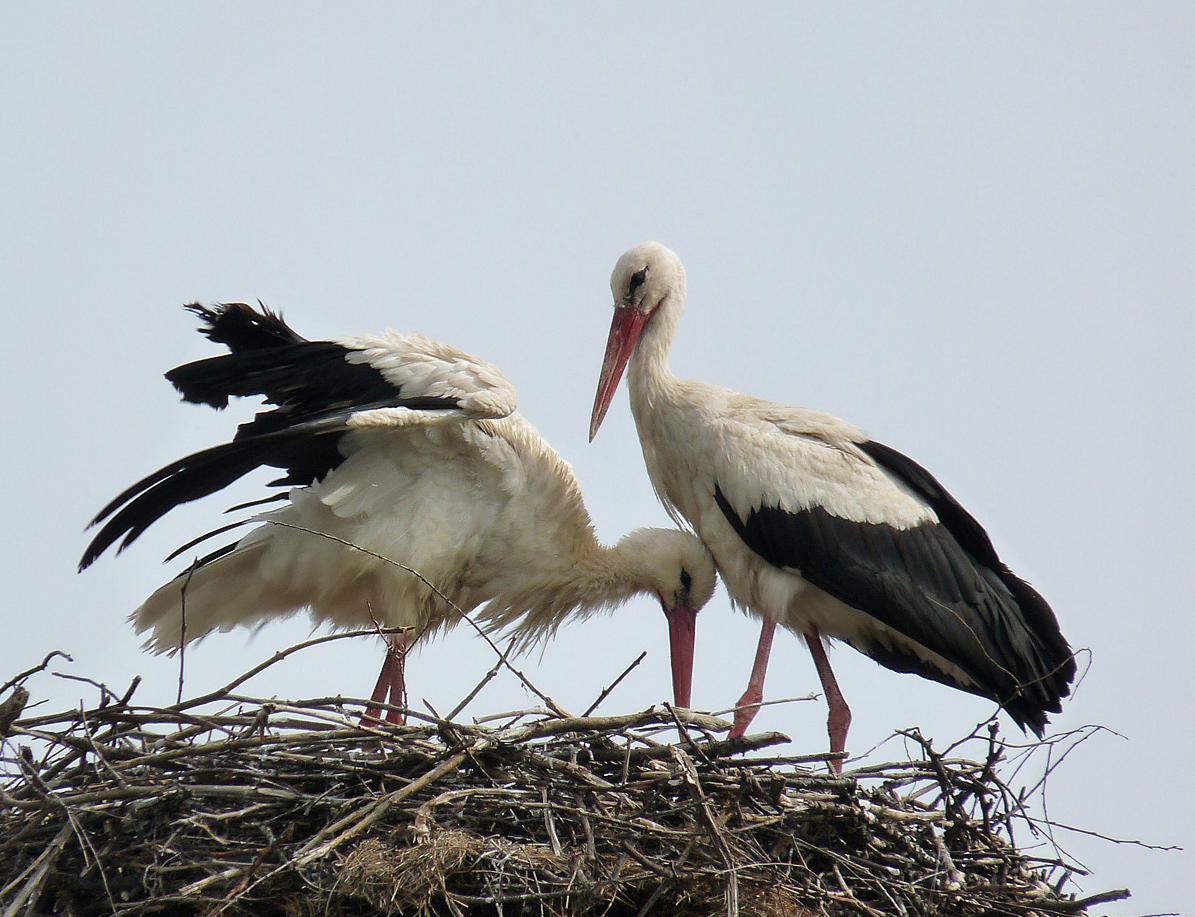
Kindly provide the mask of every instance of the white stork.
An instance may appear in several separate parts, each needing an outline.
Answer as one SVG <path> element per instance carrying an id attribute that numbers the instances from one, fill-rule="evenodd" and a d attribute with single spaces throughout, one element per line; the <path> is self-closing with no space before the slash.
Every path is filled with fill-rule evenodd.
<path id="1" fill-rule="evenodd" d="M 685 273 L 678 256 L 658 243 L 643 243 L 622 255 L 610 280 L 616 305 L 591 420 L 590 439 L 596 434 L 629 359 L 630 400 L 648 471 L 657 494 L 676 521 L 686 520 L 709 547 L 734 603 L 764 620 L 750 682 L 739 703 L 732 735 L 742 735 L 757 711 L 776 623 L 802 634 L 809 647 L 828 702 L 831 751 L 843 753 L 851 715 L 831 670 L 822 639 L 841 639 L 888 668 L 914 673 L 996 701 L 1021 726 L 1042 735 L 1048 712 L 1058 712 L 1076 671 L 1073 656 L 1046 601 L 1000 561 L 984 529 L 923 467 L 893 449 L 869 439 L 861 429 L 824 413 L 767 402 L 722 387 L 673 377 L 667 358 L 685 303 Z"/>
<path id="2" fill-rule="evenodd" d="M 715 590 L 716 574 L 708 551 L 693 534 L 672 529 L 641 529 L 608 548 L 598 542 L 571 468 L 516 411 L 516 391 L 496 368 L 451 346 L 396 332 L 326 341 L 306 341 L 272 312 L 233 302 L 210 309 L 192 303 L 206 336 L 232 352 L 181 366 L 166 374 L 187 401 L 224 408 L 231 396 L 261 395 L 275 407 L 240 425 L 232 441 L 180 459 L 132 486 L 105 507 L 91 525 L 108 520 L 83 554 L 80 571 L 119 539 L 122 550 L 171 508 L 213 493 L 262 465 L 286 470 L 273 484 L 288 490 L 237 508 L 284 500 L 283 507 L 218 529 L 180 548 L 173 556 L 246 521 L 263 523 L 157 590 L 131 616 L 137 632 L 149 632 L 147 648 L 164 653 L 214 630 L 257 625 L 307 608 L 313 620 L 340 628 L 379 626 L 410 629 L 391 640 L 371 701 L 405 708 L 404 653 L 415 640 L 458 621 L 451 607 L 411 573 L 347 546 L 346 542 L 416 570 L 464 612 L 475 609 L 491 629 L 510 625 L 521 647 L 551 635 L 569 615 L 584 616 L 644 592 L 657 596 L 670 622 L 676 704 L 687 707 L 693 638 L 695 615 Z M 390 709 L 386 719 L 398 723 L 402 715 Z M 376 705 L 365 716 L 378 718 Z"/>

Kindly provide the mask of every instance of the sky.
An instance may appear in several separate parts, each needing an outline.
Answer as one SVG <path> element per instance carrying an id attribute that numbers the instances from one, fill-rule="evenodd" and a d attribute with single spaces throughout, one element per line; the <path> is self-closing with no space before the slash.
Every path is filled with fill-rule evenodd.
<path id="1" fill-rule="evenodd" d="M 143 654 L 125 616 L 181 566 L 160 564 L 171 549 L 215 525 L 224 507 L 258 493 L 264 478 L 170 515 L 127 551 L 76 575 L 88 520 L 122 488 L 175 458 L 226 439 L 253 405 L 218 412 L 180 403 L 161 373 L 214 352 L 182 303 L 262 300 L 311 338 L 399 329 L 446 341 L 497 364 L 520 390 L 520 409 L 575 468 L 602 540 L 669 520 L 651 492 L 623 390 L 592 446 L 586 432 L 612 306 L 608 274 L 624 249 L 651 238 L 677 251 L 687 267 L 689 300 L 671 359 L 675 373 L 840 415 L 928 467 L 985 526 L 1004 560 L 1050 600 L 1085 672 L 1053 733 L 1087 735 L 1050 773 L 1049 815 L 1089 833 L 1059 831 L 1060 847 L 1091 873 L 1074 888 L 1084 894 L 1129 886 L 1135 897 L 1096 913 L 1175 914 L 1191 896 L 1192 570 L 1195 234 L 1195 8 L 1184 4 L 468 4 L 19 4 L 0 5 L 0 255 L 5 496 L 0 684 L 57 649 L 71 655 L 27 682 L 43 712 L 98 700 L 86 677 L 122 690 L 140 674 L 140 703 L 171 703 L 179 679 L 177 660 Z M 666 629 L 656 601 L 646 598 L 572 628 L 519 666 L 566 709 L 581 711 L 644 649 L 649 654 L 601 708 L 623 713 L 669 698 Z M 991 703 L 886 669 L 842 646 L 831 656 L 855 718 L 847 748 L 885 761 L 911 752 L 890 735 L 915 726 L 944 748 L 991 715 Z M 266 698 L 368 694 L 382 652 L 371 638 L 330 643 L 269 669 L 243 689 Z M 719 592 L 699 619 L 694 705 L 727 709 L 745 688 L 759 630 Z M 463 626 L 429 644 L 408 664 L 413 703 L 450 710 L 491 666 L 492 652 Z M 187 651 L 185 693 L 210 690 L 311 632 L 304 617 L 261 630 L 216 635 Z M 825 706 L 819 701 L 765 707 L 754 727 L 789 734 L 792 754 L 825 748 Z M 778 636 L 766 695 L 800 697 L 819 688 L 809 654 L 793 634 Z M 465 715 L 529 708 L 535 699 L 505 676 L 488 686 Z M 1005 716 L 1003 735 L 1024 741 Z"/>

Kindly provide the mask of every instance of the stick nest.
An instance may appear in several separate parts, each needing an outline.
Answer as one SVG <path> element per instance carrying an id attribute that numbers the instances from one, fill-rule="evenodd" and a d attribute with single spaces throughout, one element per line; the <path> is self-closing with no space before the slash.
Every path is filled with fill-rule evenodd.
<path id="1" fill-rule="evenodd" d="M 223 694 L 163 709 L 134 706 L 106 691 L 101 707 L 15 721 L 0 708 L 3 766 L 0 800 L 0 914 L 373 915 L 887 915 L 1074 915 L 1124 892 L 1078 900 L 1057 890 L 1071 869 L 1059 859 L 1027 855 L 1011 841 L 1014 822 L 1040 836 L 996 771 L 1003 748 L 991 732 L 983 762 L 943 757 L 913 732 L 907 744 L 920 758 L 830 775 L 822 757 L 758 757 L 760 749 L 786 740 L 777 733 L 721 742 L 722 721 L 665 707 L 625 716 L 576 717 L 540 710 L 489 718 L 490 725 L 433 720 L 400 727 L 362 728 L 348 702 L 338 699 L 292 703 Z"/>

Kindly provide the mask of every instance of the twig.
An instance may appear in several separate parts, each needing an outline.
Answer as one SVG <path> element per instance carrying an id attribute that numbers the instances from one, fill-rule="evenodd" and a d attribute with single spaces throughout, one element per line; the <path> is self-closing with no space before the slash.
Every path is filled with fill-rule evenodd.
<path id="1" fill-rule="evenodd" d="M 689 793 L 696 804 L 698 812 L 705 827 L 723 859 L 728 873 L 728 882 L 726 891 L 727 917 L 739 917 L 738 875 L 734 860 L 722 831 L 710 812 L 709 803 L 702 789 L 699 776 L 689 755 L 681 747 L 677 746 L 672 749 L 674 757 L 684 772 Z"/>
<path id="2" fill-rule="evenodd" d="M 441 777 L 457 768 L 470 753 L 466 750 L 457 753 L 423 776 L 386 797 L 368 805 L 331 826 L 298 851 L 295 857 L 296 865 L 303 866 L 330 853 L 346 841 L 362 833 L 382 816 L 390 807 L 404 798 L 422 789 Z M 339 829 L 346 825 L 350 826 L 335 837 L 318 845 L 313 846 L 324 834 Z"/>
<path id="3" fill-rule="evenodd" d="M 454 720 L 477 695 L 497 674 L 503 666 L 503 662 L 512 649 L 514 643 L 513 638 L 505 652 L 501 654 L 493 666 L 475 686 L 447 715 L 446 720 Z"/>
<path id="4" fill-rule="evenodd" d="M 231 694 L 236 688 L 261 672 L 297 652 L 323 643 L 367 635 L 372 636 L 376 635 L 376 631 L 369 629 L 330 634 L 315 637 L 274 653 L 270 658 L 257 665 L 224 686 L 208 693 L 184 702 L 176 704 L 170 709 L 180 711 L 192 709 L 218 700 Z"/>
<path id="5" fill-rule="evenodd" d="M 753 708 L 786 704 L 816 700 L 820 696 L 815 693 L 806 695 L 773 700 L 766 700 L 743 706 L 749 706 Z M 714 711 L 712 715 L 721 717 L 730 714 L 736 713 L 741 707 L 736 706 L 730 708 Z"/>
<path id="6" fill-rule="evenodd" d="M 187 591 L 194 574 L 200 566 L 200 560 L 198 556 L 187 569 L 184 580 L 180 589 L 180 630 L 178 646 L 178 675 L 176 704 L 181 704 L 183 697 L 185 666 L 185 656 L 187 641 Z"/>
<path id="7" fill-rule="evenodd" d="M 30 695 L 28 690 L 20 685 L 16 685 L 9 696 L 0 705 L 0 739 L 8 736 L 11 726 L 20 715 L 28 701 Z"/>
<path id="8" fill-rule="evenodd" d="M 608 687 L 604 688 L 597 698 L 585 711 L 582 715 L 584 718 L 590 716 L 596 709 L 634 668 L 638 666 L 647 655 L 647 651 L 643 651 L 637 658 L 626 667 L 623 671 Z"/>
<path id="9" fill-rule="evenodd" d="M 60 656 L 68 662 L 73 662 L 72 657 L 61 651 L 55 650 L 48 653 L 40 664 L 24 671 L 11 679 L 0 686 L 0 695 L 9 688 L 22 682 L 30 676 L 47 668 L 51 660 L 56 656 Z"/>

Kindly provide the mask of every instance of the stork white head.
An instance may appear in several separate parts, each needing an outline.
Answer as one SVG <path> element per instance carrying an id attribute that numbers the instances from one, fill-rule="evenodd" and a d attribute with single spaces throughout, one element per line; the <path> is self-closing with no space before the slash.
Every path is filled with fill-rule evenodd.
<path id="1" fill-rule="evenodd" d="M 685 294 L 685 272 L 680 260 L 671 250 L 656 242 L 644 242 L 625 252 L 615 266 L 611 279 L 615 311 L 609 335 L 591 419 L 590 438 L 592 442 L 604 418 L 641 331 L 656 309 L 671 297 L 683 302 Z"/>
<path id="2" fill-rule="evenodd" d="M 669 624 L 670 652 L 675 705 L 690 708 L 696 619 L 698 613 L 711 598 L 716 586 L 717 576 L 712 554 L 692 532 L 675 529 L 646 528 L 633 531 L 620 541 L 618 548 L 646 581 L 650 583 L 660 602 Z"/>

